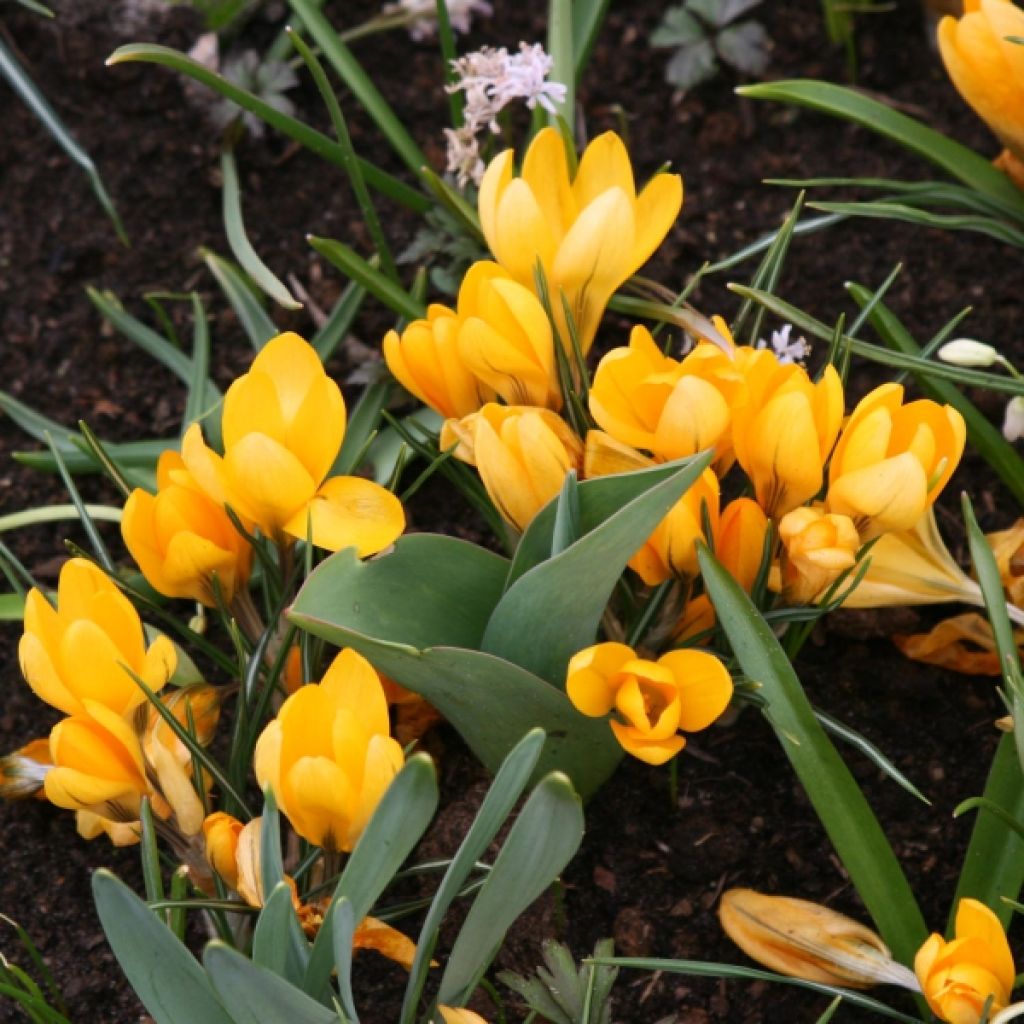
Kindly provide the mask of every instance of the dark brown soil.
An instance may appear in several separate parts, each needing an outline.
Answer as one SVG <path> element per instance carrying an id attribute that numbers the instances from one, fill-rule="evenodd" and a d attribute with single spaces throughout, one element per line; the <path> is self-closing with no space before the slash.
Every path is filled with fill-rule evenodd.
<path id="1" fill-rule="evenodd" d="M 7 95 L 0 166 L 0 358 L 6 390 L 64 423 L 85 419 L 104 437 L 123 439 L 174 434 L 185 397 L 180 383 L 104 325 L 84 295 L 86 285 L 113 290 L 134 314 L 149 320 L 145 292 L 199 290 L 212 316 L 215 377 L 226 384 L 252 353 L 195 251 L 202 245 L 224 253 L 215 136 L 167 70 L 135 65 L 106 69 L 102 60 L 120 43 L 147 38 L 187 49 L 199 29 L 189 10 L 154 6 L 135 22 L 129 5 L 64 1 L 50 24 L 8 5 L 2 31 L 98 164 L 132 237 L 132 249 L 121 247 L 82 178 L 23 107 Z M 735 722 L 700 737 L 680 763 L 678 805 L 670 803 L 667 772 L 629 762 L 591 803 L 584 849 L 565 875 L 563 907 L 544 900 L 517 928 L 498 962 L 524 971 L 536 962 L 542 937 L 563 936 L 580 956 L 611 934 L 621 954 L 740 960 L 719 929 L 713 911 L 722 887 L 739 884 L 816 899 L 864 915 L 767 725 L 749 710 Z M 760 178 L 847 174 L 919 179 L 929 169 L 867 133 L 812 115 L 736 99 L 728 75 L 679 100 L 662 84 L 662 57 L 645 43 L 663 8 L 659 0 L 615 5 L 580 91 L 590 134 L 625 125 L 642 174 L 670 160 L 687 179 L 685 210 L 651 272 L 672 288 L 709 259 L 721 258 L 776 226 L 793 201 L 792 192 L 760 186 Z M 981 790 L 1000 708 L 991 681 L 956 677 L 903 661 L 885 638 L 895 620 L 884 619 L 876 631 L 831 626 L 803 654 L 799 668 L 813 700 L 876 742 L 934 801 L 925 809 L 856 754 L 848 757 L 895 845 L 929 923 L 942 927 L 971 823 L 951 821 L 950 808 Z M 1023 271 L 1013 253 L 988 239 L 861 222 L 796 241 L 780 293 L 830 323 L 848 306 L 842 286 L 849 278 L 877 286 L 898 261 L 906 268 L 890 302 L 922 342 L 967 303 L 976 309 L 964 332 L 1020 351 L 1017 328 Z M 139 886 L 136 853 L 77 839 L 72 816 L 34 802 L 0 806 L 0 910 L 27 926 L 56 974 L 77 1022 L 127 1024 L 141 1013 L 106 947 L 89 898 L 88 873 L 103 864 Z M 278 273 L 295 273 L 321 306 L 330 307 L 341 282 L 303 242 L 306 233 L 339 237 L 365 250 L 366 241 L 342 174 L 274 137 L 240 151 L 246 219 L 253 243 Z M 950 88 L 925 39 L 917 5 L 908 1 L 892 13 L 861 19 L 859 83 L 985 153 L 994 143 Z M 616 991 L 615 1020 L 769 1022 L 816 1019 L 825 1002 L 802 992 L 671 976 L 623 975 Z M 437 51 L 396 34 L 359 43 L 357 54 L 440 167 L 445 99 L 437 89 Z M 843 60 L 826 42 L 816 0 L 796 0 L 759 9 L 775 45 L 770 76 L 843 78 Z M 0 750 L 10 750 L 47 731 L 53 717 L 19 680 L 16 626 L 1 629 Z M 428 845 L 431 853 L 451 852 L 483 787 L 482 776 L 454 735 L 441 732 L 446 807 Z M 6 420 L 0 422 L 0 513 L 66 500 L 57 481 L 13 464 L 11 451 L 34 447 Z M 466 47 L 538 39 L 541 5 L 498 3 L 499 14 L 471 37 Z M 33 528 L 8 538 L 16 553 L 41 580 L 53 581 L 69 528 Z M 950 490 L 969 488 L 987 526 L 1006 524 L 1017 512 L 970 459 Z M 395 980 L 366 964 L 363 1001 L 366 1021 L 393 1020 Z M 466 517 L 437 486 L 426 491 L 410 514 L 419 528 Z M 398 172 L 390 153 L 349 103 L 353 136 L 360 151 Z M 723 278 L 705 284 L 695 299 L 707 313 L 736 310 Z M 368 303 L 356 333 L 374 347 L 390 317 Z M 377 9 L 374 3 L 349 1 L 328 6 L 337 24 L 354 24 Z M 409 242 L 416 224 L 388 206 L 385 221 L 398 247 Z M 316 94 L 306 85 L 295 94 L 304 118 L 327 128 Z M 115 499 L 102 482 L 86 480 L 82 491 L 93 500 Z M 277 316 L 280 326 L 309 331 L 303 315 Z M 184 304 L 176 305 L 177 328 L 188 338 Z M 15 1009 L 0 1004 L 0 1020 L 18 1020 Z M 270 33 L 258 22 L 249 31 L 262 43 Z"/>

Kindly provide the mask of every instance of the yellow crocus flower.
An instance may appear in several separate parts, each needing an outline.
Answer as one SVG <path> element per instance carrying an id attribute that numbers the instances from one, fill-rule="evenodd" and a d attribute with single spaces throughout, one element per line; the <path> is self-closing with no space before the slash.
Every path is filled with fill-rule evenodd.
<path id="1" fill-rule="evenodd" d="M 740 497 L 730 501 L 721 512 L 714 538 L 714 552 L 717 559 L 730 573 L 746 593 L 750 593 L 759 573 L 764 556 L 765 539 L 768 529 L 768 520 L 762 507 L 753 499 Z"/>
<path id="2" fill-rule="evenodd" d="M 859 402 L 839 436 L 829 467 L 829 485 L 826 497 L 827 510 L 852 517 L 864 541 L 886 532 L 908 529 L 918 522 L 949 480 L 959 462 L 966 440 L 966 426 L 959 411 L 926 399 L 903 404 L 903 386 L 889 382 L 875 389 Z"/>
<path id="3" fill-rule="evenodd" d="M 748 956 L 771 969 L 793 977 L 842 988 L 866 988 L 879 983 L 894 984 L 917 991 L 917 981 L 909 969 L 893 961 L 890 952 L 878 935 L 858 922 L 824 906 L 800 899 L 767 895 L 745 888 L 726 890 L 720 901 L 719 918 L 725 932 Z"/>
<path id="4" fill-rule="evenodd" d="M 139 677 L 153 690 L 160 690 L 175 671 L 178 656 L 169 638 L 160 635 L 147 649 L 141 621 L 133 605 L 100 569 L 83 558 L 74 558 L 65 563 L 60 572 L 56 608 L 35 588 L 26 597 L 23 635 L 19 644 L 19 659 L 24 677 L 39 698 L 68 715 L 84 715 L 86 702 L 102 704 L 118 715 L 128 715 L 146 699 L 127 669 Z"/>
<path id="5" fill-rule="evenodd" d="M 230 604 L 236 593 L 247 585 L 252 560 L 252 547 L 235 527 L 222 506 L 212 500 L 197 485 L 177 452 L 167 451 L 160 456 L 157 468 L 157 494 L 153 495 L 142 489 L 133 490 L 125 505 L 121 528 L 126 546 L 148 582 L 164 596 L 191 599 L 213 608 L 216 603 L 213 584 L 214 575 L 224 602 Z"/>
<path id="6" fill-rule="evenodd" d="M 334 463 L 344 436 L 347 413 L 339 387 L 327 375 L 311 345 L 294 333 L 284 333 L 269 341 L 255 358 L 249 371 L 234 381 L 225 396 L 222 425 L 225 452 L 222 458 L 204 444 L 199 424 L 192 425 L 183 437 L 182 459 L 198 485 L 218 504 L 226 504 L 279 543 L 310 536 L 315 545 L 332 551 L 354 546 L 361 557 L 379 552 L 392 543 L 405 528 L 404 510 L 395 495 L 371 481 L 354 476 L 325 478 Z"/>
<path id="7" fill-rule="evenodd" d="M 753 484 L 758 501 L 770 518 L 779 518 L 815 496 L 822 486 L 824 466 L 835 442 L 843 419 L 844 404 L 843 385 L 833 366 L 827 366 L 818 382 L 812 381 L 804 369 L 793 363 L 781 364 L 773 351 L 742 349 L 737 351 L 737 364 L 747 385 L 733 409 L 732 440 L 736 459 Z"/>
<path id="8" fill-rule="evenodd" d="M 547 409 L 518 406 L 501 406 L 493 403 L 485 406 L 478 412 L 459 421 L 449 419 L 442 429 L 440 444 L 443 451 L 455 446 L 454 456 L 476 466 L 486 490 L 503 518 L 521 532 L 541 508 L 558 494 L 569 470 L 580 470 L 583 459 L 583 443 L 557 414 Z"/>
<path id="9" fill-rule="evenodd" d="M 692 732 L 707 728 L 723 713 L 731 700 L 733 689 L 732 679 L 720 660 L 708 653 L 694 650 L 670 651 L 654 661 L 642 658 L 630 647 L 622 643 L 606 642 L 587 648 L 573 656 L 567 667 L 566 693 L 577 710 L 590 717 L 600 717 L 615 711 L 618 717 L 609 723 L 617 740 L 628 753 L 649 764 L 658 765 L 667 762 L 682 749 L 686 741 L 677 730 Z"/>
<path id="10" fill-rule="evenodd" d="M 686 457 L 729 441 L 730 409 L 744 380 L 727 355 L 711 343 L 703 342 L 681 362 L 663 354 L 645 326 L 635 326 L 631 332 L 629 346 L 611 350 L 599 362 L 589 394 L 590 410 L 599 426 L 619 443 L 647 451 L 659 461 Z"/>
<path id="11" fill-rule="evenodd" d="M 225 812 L 217 811 L 205 817 L 202 827 L 205 847 L 205 855 L 208 862 L 229 888 L 237 890 L 239 870 L 237 863 L 237 854 L 243 823 Z"/>
<path id="12" fill-rule="evenodd" d="M 953 84 L 973 110 L 984 120 L 1006 149 L 998 163 L 1018 185 L 1024 187 L 1024 49 L 1010 37 L 1024 37 L 1024 12 L 1009 0 L 964 0 L 962 18 L 947 16 L 938 25 L 938 42 L 942 58 Z"/>
<path id="13" fill-rule="evenodd" d="M 297 833 L 309 841 L 330 851 L 350 851 L 404 759 L 401 747 L 391 736 L 387 704 L 379 676 L 366 660 L 348 648 L 337 655 L 320 683 L 302 686 L 284 701 L 275 719 L 266 726 L 257 743 L 254 759 L 255 773 L 260 786 L 270 786 L 281 809 Z"/>
<path id="14" fill-rule="evenodd" d="M 438 1007 L 445 1024 L 487 1024 L 486 1020 L 473 1011 L 463 1008 L 456 1008 L 442 1005 Z"/>
<path id="15" fill-rule="evenodd" d="M 779 524 L 779 535 L 783 545 L 781 564 L 781 591 L 785 600 L 791 604 L 811 603 L 828 588 L 842 573 L 854 567 L 861 540 L 853 521 L 847 516 L 825 512 L 821 506 L 796 508 L 783 517 Z"/>
<path id="16" fill-rule="evenodd" d="M 682 207 L 683 188 L 680 176 L 660 172 L 637 194 L 628 152 L 619 136 L 609 131 L 592 141 L 581 157 L 576 174 L 570 178 L 564 142 L 556 128 L 548 127 L 536 134 L 525 155 L 520 176 L 514 176 L 514 153 L 507 149 L 489 163 L 481 183 L 478 204 L 481 226 L 488 245 L 496 260 L 521 284 L 533 290 L 538 262 L 546 278 L 553 312 L 564 345 L 569 345 L 568 327 L 563 313 L 561 296 L 568 302 L 584 354 L 590 349 L 601 316 L 613 292 L 647 261 L 667 233 Z"/>
<path id="17" fill-rule="evenodd" d="M 950 942 L 935 932 L 928 938 L 915 957 L 915 972 L 929 1006 L 939 1019 L 954 1024 L 979 1024 L 987 1004 L 988 1013 L 994 1015 L 1007 1006 L 1016 979 L 1013 958 L 1002 926 L 994 913 L 980 901 L 964 898 L 958 905 L 955 923 L 955 938 Z"/>

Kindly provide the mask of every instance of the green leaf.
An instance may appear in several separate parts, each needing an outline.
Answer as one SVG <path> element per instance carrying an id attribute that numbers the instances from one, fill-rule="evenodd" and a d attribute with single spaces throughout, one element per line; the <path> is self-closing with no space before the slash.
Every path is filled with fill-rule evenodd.
<path id="1" fill-rule="evenodd" d="M 825 82 L 810 80 L 789 80 L 742 87 L 736 91 L 742 96 L 799 105 L 862 125 L 894 141 L 938 166 L 952 177 L 984 194 L 1000 199 L 1024 215 L 1024 196 L 1002 172 L 993 167 L 987 159 L 917 121 L 879 102 L 851 89 Z"/>
<path id="2" fill-rule="evenodd" d="M 337 240 L 308 236 L 307 240 L 312 247 L 348 277 L 398 314 L 408 319 L 424 318 L 427 310 L 403 289 L 348 246 Z"/>
<path id="3" fill-rule="evenodd" d="M 651 34 L 649 42 L 653 48 L 673 48 L 693 44 L 705 37 L 705 30 L 700 21 L 686 9 L 686 5 L 680 4 L 666 10 L 660 24 Z"/>
<path id="4" fill-rule="evenodd" d="M 270 340 L 280 332 L 263 308 L 251 286 L 233 264 L 207 249 L 201 247 L 199 252 L 233 308 L 254 349 L 258 352 Z"/>
<path id="5" fill-rule="evenodd" d="M 74 504 L 63 504 L 31 508 L 0 516 L 0 533 L 10 530 L 52 522 L 78 520 L 78 510 Z M 122 517 L 122 508 L 103 505 L 85 504 L 85 509 L 92 520 L 119 523 Z"/>
<path id="6" fill-rule="evenodd" d="M 119 47 L 106 61 L 108 66 L 135 61 L 159 64 L 185 74 L 212 89 L 244 110 L 252 112 L 263 121 L 318 155 L 339 166 L 344 162 L 340 146 L 327 136 L 298 120 L 278 110 L 254 94 L 235 85 L 186 55 L 167 47 L 148 43 L 136 43 Z M 367 182 L 379 191 L 417 213 L 425 213 L 432 205 L 428 198 L 366 161 L 361 161 L 362 172 Z"/>
<path id="7" fill-rule="evenodd" d="M 331 971 L 346 959 L 346 951 L 336 947 L 332 917 L 339 902 L 346 899 L 351 906 L 355 923 L 361 922 L 421 838 L 436 810 L 438 795 L 434 764 L 426 754 L 418 754 L 410 759 L 391 783 L 349 857 L 333 895 L 331 904 L 314 944 L 303 988 L 307 991 L 319 995 L 326 991 Z"/>
<path id="8" fill-rule="evenodd" d="M 715 47 L 721 59 L 741 73 L 752 76 L 762 75 L 767 69 L 769 61 L 769 39 L 766 31 L 760 23 L 755 21 L 748 21 L 729 27 L 720 32 L 715 41 Z"/>
<path id="9" fill-rule="evenodd" d="M 394 388 L 394 381 L 389 377 L 383 376 L 367 386 L 353 409 L 346 425 L 342 446 L 329 475 L 350 475 L 358 469 L 369 444 L 380 424 L 382 411 L 387 407 Z"/>
<path id="10" fill-rule="evenodd" d="M 588 959 L 586 963 L 655 972 L 662 972 L 688 976 L 748 980 L 794 986 L 831 996 L 838 996 L 850 1004 L 904 1024 L 920 1024 L 922 1017 L 911 1017 L 859 992 L 750 967 L 721 963 L 653 958 L 600 957 Z"/>
<path id="11" fill-rule="evenodd" d="M 86 151 L 80 146 L 64 124 L 57 113 L 4 41 L 0 37 L 0 74 L 28 107 L 65 153 L 87 176 L 97 199 L 111 221 L 121 242 L 127 246 L 129 241 L 121 220 L 94 163 Z"/>
<path id="12" fill-rule="evenodd" d="M 352 966 L 355 934 L 358 924 L 354 915 L 351 902 L 347 898 L 343 897 L 334 901 L 332 908 L 332 935 L 340 1001 L 344 1013 L 349 1021 L 358 1024 L 358 1014 L 355 1007 L 352 986 Z"/>
<path id="13" fill-rule="evenodd" d="M 338 1015 L 312 999 L 299 988 L 270 971 L 259 966 L 224 943 L 215 940 L 209 943 L 204 951 L 203 962 L 218 996 L 231 1010 L 231 1020 L 236 1024 L 338 1024 Z"/>
<path id="14" fill-rule="evenodd" d="M 710 40 L 703 38 L 695 42 L 681 46 L 670 59 L 665 70 L 665 79 L 671 85 L 683 90 L 688 90 L 714 77 L 718 70 L 714 47 Z"/>
<path id="15" fill-rule="evenodd" d="M 237 1024 L 237 1020 L 228 1014 L 214 992 L 206 973 L 185 947 L 132 890 L 105 869 L 99 869 L 92 875 L 92 889 L 98 915 L 108 941 L 123 972 L 140 1000 L 158 1024 Z"/>
<path id="16" fill-rule="evenodd" d="M 418 937 L 416 953 L 405 992 L 399 1024 L 412 1024 L 444 917 L 471 872 L 513 809 L 533 773 L 545 741 L 544 732 L 534 728 L 520 740 L 502 763 L 483 801 L 436 891 Z"/>
<path id="17" fill-rule="evenodd" d="M 366 294 L 366 289 L 352 280 L 345 288 L 336 302 L 326 321 L 310 341 L 322 362 L 326 363 L 337 347 L 347 335 L 358 313 Z M 375 262 L 371 258 L 369 265 L 375 268 Z"/>
<path id="18" fill-rule="evenodd" d="M 291 888 L 282 880 L 269 890 L 264 887 L 264 891 L 270 893 L 258 917 L 253 935 L 252 958 L 254 962 L 293 984 L 300 985 L 304 979 L 309 959 L 309 946 L 296 916 Z"/>
<path id="19" fill-rule="evenodd" d="M 573 23 L 574 17 L 573 0 L 549 0 L 547 50 L 552 60 L 551 81 L 563 84 L 566 88 L 564 101 L 556 104 L 557 113 L 548 117 L 555 124 L 559 116 L 564 119 L 571 139 L 575 120 L 575 99 L 576 65 L 573 51 L 574 41 Z"/>
<path id="20" fill-rule="evenodd" d="M 15 593 L 0 593 L 0 622 L 19 622 L 23 619 L 24 613 L 24 599 L 22 595 Z"/>
<path id="21" fill-rule="evenodd" d="M 225 147 L 221 155 L 223 214 L 227 239 L 233 254 L 243 269 L 257 286 L 282 307 L 291 310 L 302 309 L 302 304 L 295 299 L 284 284 L 266 265 L 252 246 L 245 230 L 236 162 L 232 150 Z"/>
<path id="22" fill-rule="evenodd" d="M 765 713 L 860 896 L 897 961 L 909 964 L 928 934 L 921 913 L 888 840 L 853 777 L 821 727 L 793 669 L 775 635 L 737 583 L 703 544 L 698 546 L 698 556 L 705 585 L 727 637 L 745 675 L 759 685 L 759 694 L 765 702 Z"/>
<path id="23" fill-rule="evenodd" d="M 610 4 L 610 0 L 573 0 L 573 49 L 575 57 L 575 71 L 577 82 L 581 79 L 588 62 L 598 35 L 603 24 Z"/>
<path id="24" fill-rule="evenodd" d="M 545 890 L 569 862 L 578 849 L 583 836 L 584 822 L 580 799 L 567 778 L 557 772 L 544 778 L 527 800 L 497 858 L 459 933 L 441 980 L 437 1001 L 461 1007 L 469 999 L 512 924 Z"/>
<path id="25" fill-rule="evenodd" d="M 312 38 L 320 48 L 324 56 L 378 127 L 396 152 L 415 175 L 428 161 L 401 121 L 317 6 L 309 0 L 289 0 L 290 6 L 299 16 Z"/>
<path id="26" fill-rule="evenodd" d="M 566 664 L 576 652 L 594 643 L 599 624 L 613 590 L 630 559 L 672 507 L 711 462 L 711 451 L 673 465 L 677 471 L 661 482 L 651 481 L 651 486 L 559 554 L 531 568 L 508 587 L 491 616 L 481 644 L 481 649 L 518 664 L 560 688 L 564 686 Z M 581 525 L 587 525 L 582 508 L 586 498 L 586 484 L 578 487 Z"/>

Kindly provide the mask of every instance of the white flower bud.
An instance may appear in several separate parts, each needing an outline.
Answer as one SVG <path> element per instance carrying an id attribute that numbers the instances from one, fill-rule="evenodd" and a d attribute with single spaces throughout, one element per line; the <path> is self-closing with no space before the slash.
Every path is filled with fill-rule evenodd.
<path id="1" fill-rule="evenodd" d="M 938 358 L 942 361 L 963 367 L 989 367 L 997 362 L 1001 362 L 1002 358 L 997 350 L 992 346 L 982 342 L 966 338 L 959 338 L 945 344 L 937 351 Z"/>
<path id="2" fill-rule="evenodd" d="M 1002 432 L 1007 441 L 1014 442 L 1024 435 L 1024 397 L 1014 396 L 1007 404 L 1005 411 Z"/>

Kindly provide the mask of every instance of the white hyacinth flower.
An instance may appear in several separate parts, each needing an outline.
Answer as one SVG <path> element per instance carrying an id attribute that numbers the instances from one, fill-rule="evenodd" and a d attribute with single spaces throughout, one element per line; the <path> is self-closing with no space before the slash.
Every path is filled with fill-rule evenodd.
<path id="1" fill-rule="evenodd" d="M 384 5 L 382 14 L 389 16 L 404 14 L 409 17 L 408 30 L 411 38 L 418 42 L 432 38 L 437 32 L 437 10 L 435 0 L 399 0 Z M 450 25 L 453 30 L 465 34 L 471 30 L 473 15 L 490 16 L 493 12 L 492 4 L 485 0 L 446 0 Z"/>

